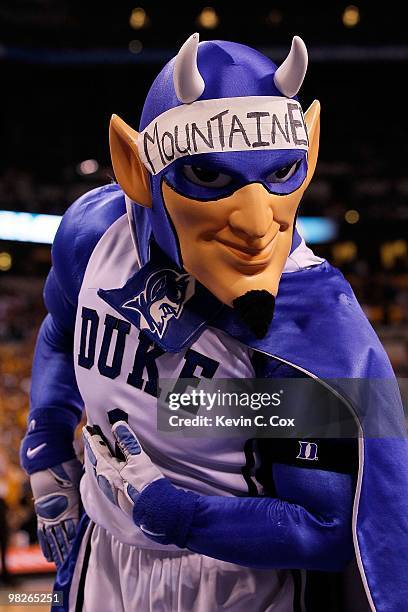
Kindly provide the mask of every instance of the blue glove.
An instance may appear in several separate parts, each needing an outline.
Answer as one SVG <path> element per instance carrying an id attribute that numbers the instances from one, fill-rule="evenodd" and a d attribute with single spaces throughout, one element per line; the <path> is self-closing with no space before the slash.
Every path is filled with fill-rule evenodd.
<path id="1" fill-rule="evenodd" d="M 38 538 L 43 554 L 48 561 L 54 561 L 58 569 L 68 556 L 75 536 L 79 519 L 80 505 L 79 484 L 83 471 L 83 466 L 76 458 L 72 460 L 32 474 L 30 480 L 34 498 L 34 505 L 37 516 Z"/>
<path id="2" fill-rule="evenodd" d="M 128 515 L 133 516 L 133 508 L 139 494 L 143 489 L 153 482 L 164 477 L 142 448 L 134 432 L 126 421 L 118 421 L 112 427 L 112 433 L 123 455 L 123 460 L 113 455 L 103 438 L 90 427 L 83 427 L 84 446 L 99 487 L 110 501 L 121 508 Z"/>

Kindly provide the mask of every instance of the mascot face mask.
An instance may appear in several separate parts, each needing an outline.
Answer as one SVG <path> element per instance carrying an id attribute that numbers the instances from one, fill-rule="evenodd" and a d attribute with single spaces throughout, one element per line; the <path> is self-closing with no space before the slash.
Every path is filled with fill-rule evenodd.
<path id="1" fill-rule="evenodd" d="M 133 202 L 148 208 L 153 237 L 162 250 L 180 267 L 192 275 L 223 303 L 231 306 L 238 299 L 253 292 L 276 296 L 281 275 L 291 249 L 299 239 L 295 227 L 296 215 L 301 198 L 312 177 L 316 165 L 318 149 L 320 106 L 316 100 L 304 115 L 296 96 L 307 69 L 307 51 L 302 40 L 295 36 L 289 55 L 279 68 L 257 51 L 239 44 L 221 41 L 198 43 L 198 35 L 194 34 L 184 44 L 176 57 L 168 63 L 153 83 L 144 106 L 139 133 L 132 129 L 116 116 L 111 117 L 110 136 L 112 162 L 117 179 L 125 193 Z"/>

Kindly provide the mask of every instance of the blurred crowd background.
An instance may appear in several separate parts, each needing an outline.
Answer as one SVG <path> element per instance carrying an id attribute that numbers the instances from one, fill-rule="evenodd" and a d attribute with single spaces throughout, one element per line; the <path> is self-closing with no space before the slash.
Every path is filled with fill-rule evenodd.
<path id="1" fill-rule="evenodd" d="M 361 304 L 383 342 L 398 376 L 405 377 L 408 371 L 408 259 L 407 255 L 408 197 L 408 145 L 403 88 L 408 65 L 405 7 L 396 3 L 367 3 L 356 6 L 334 1 L 317 8 L 311 3 L 258 2 L 244 3 L 217 2 L 209 6 L 202 2 L 101 3 L 94 0 L 1 0 L 0 5 L 0 62 L 2 78 L 1 110 L 0 211 L 61 215 L 81 193 L 112 180 L 108 146 L 108 124 L 111 113 L 117 113 L 136 129 L 144 98 L 157 72 L 193 31 L 200 31 L 201 40 L 217 38 L 238 41 L 257 48 L 279 63 L 287 54 L 293 34 L 301 35 L 309 48 L 310 65 L 300 97 L 304 110 L 316 97 L 322 104 L 321 150 L 315 178 L 302 203 L 301 215 L 332 219 L 336 225 L 336 238 L 313 245 L 314 251 L 339 267 L 349 280 Z M 32 355 L 36 334 L 44 312 L 41 289 L 50 266 L 50 244 L 3 239 L 0 215 L 0 498 L 6 499 L 14 546 L 36 540 L 28 484 L 18 465 L 18 447 L 25 428 Z"/>

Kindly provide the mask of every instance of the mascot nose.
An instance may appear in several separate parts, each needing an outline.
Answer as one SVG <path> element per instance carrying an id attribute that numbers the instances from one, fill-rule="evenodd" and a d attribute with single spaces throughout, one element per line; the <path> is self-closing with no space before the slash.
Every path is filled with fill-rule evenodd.
<path id="1" fill-rule="evenodd" d="M 273 211 L 271 205 L 270 195 L 264 187 L 258 183 L 254 183 L 246 186 L 235 192 L 233 196 L 235 206 L 229 217 L 229 224 L 233 232 L 248 239 L 255 240 L 264 237 L 268 232 L 274 220 Z"/>

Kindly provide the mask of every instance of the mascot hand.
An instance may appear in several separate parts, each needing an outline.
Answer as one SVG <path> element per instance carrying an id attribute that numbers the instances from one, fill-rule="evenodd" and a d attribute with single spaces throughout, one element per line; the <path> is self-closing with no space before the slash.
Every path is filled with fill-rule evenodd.
<path id="1" fill-rule="evenodd" d="M 114 456 L 101 436 L 90 427 L 83 428 L 85 448 L 99 487 L 112 503 L 118 506 L 132 518 L 134 522 L 148 538 L 163 544 L 174 544 L 184 548 L 195 506 L 197 495 L 177 488 L 162 474 L 142 448 L 134 432 L 124 420 L 113 424 L 112 433 L 123 455 L 121 459 Z"/>
<path id="2" fill-rule="evenodd" d="M 112 454 L 104 439 L 89 426 L 83 428 L 84 443 L 88 458 L 93 467 L 94 474 L 99 487 L 110 501 L 121 508 L 126 513 L 133 516 L 133 508 L 139 493 L 146 487 L 156 480 L 165 477 L 153 463 L 142 448 L 134 432 L 126 421 L 118 421 L 112 427 L 112 433 L 123 455 L 123 459 L 119 459 Z"/>
<path id="3" fill-rule="evenodd" d="M 48 561 L 54 561 L 58 569 L 68 556 L 76 533 L 80 510 L 79 484 L 83 471 L 82 463 L 75 458 L 59 465 L 31 474 L 30 481 L 34 499 L 34 505 L 37 516 L 38 538 L 43 554 Z"/>

